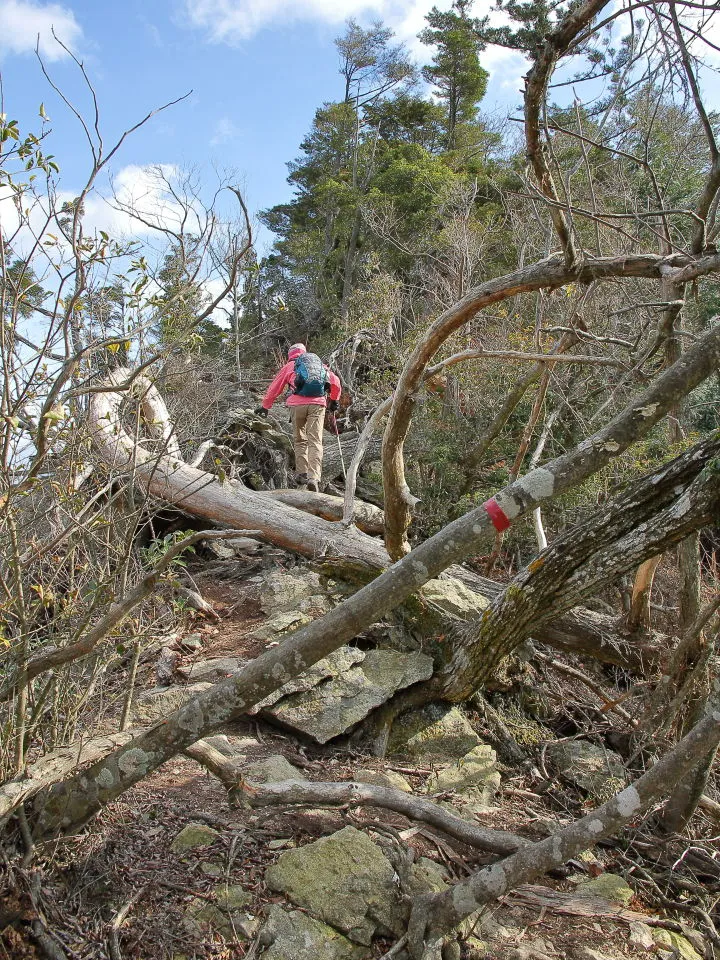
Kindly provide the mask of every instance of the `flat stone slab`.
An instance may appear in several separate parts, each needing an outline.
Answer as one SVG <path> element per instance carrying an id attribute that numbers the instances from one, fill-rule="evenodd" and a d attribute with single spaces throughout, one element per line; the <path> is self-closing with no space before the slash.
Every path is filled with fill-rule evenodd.
<path id="1" fill-rule="evenodd" d="M 229 676 L 237 675 L 248 661 L 237 658 L 222 657 L 199 661 L 179 668 L 178 673 L 194 683 L 203 682 L 215 682 Z"/>
<path id="2" fill-rule="evenodd" d="M 171 845 L 171 850 L 176 853 L 182 853 L 207 847 L 211 845 L 217 840 L 220 835 L 218 832 L 209 826 L 201 823 L 192 823 L 185 826 L 176 836 Z"/>
<path id="3" fill-rule="evenodd" d="M 269 888 L 283 893 L 299 906 L 305 908 L 316 917 L 338 929 L 358 944 L 369 945 L 375 933 L 401 935 L 406 918 L 395 876 L 395 870 L 380 848 L 363 833 L 352 827 L 346 827 L 335 834 L 282 854 L 277 862 L 266 870 L 265 880 Z"/>
<path id="4" fill-rule="evenodd" d="M 468 752 L 481 745 L 480 739 L 465 716 L 457 707 L 450 708 L 437 704 L 430 704 L 418 710 L 407 713 L 396 720 L 391 731 L 388 746 L 388 752 L 420 758 L 426 758 L 447 761 L 464 757 Z"/>
<path id="5" fill-rule="evenodd" d="M 281 755 L 273 755 L 263 760 L 247 765 L 243 770 L 243 779 L 253 782 L 262 783 L 268 783 L 281 782 L 287 780 L 307 780 L 304 774 Z"/>
<path id="6" fill-rule="evenodd" d="M 263 712 L 288 728 L 304 733 L 322 744 L 344 733 L 361 721 L 373 710 L 388 700 L 395 692 L 412 684 L 430 678 L 434 664 L 430 657 L 419 653 L 405 653 L 388 650 L 371 650 L 366 653 L 362 662 L 341 674 L 306 691 L 287 696 Z"/>
<path id="7" fill-rule="evenodd" d="M 354 944 L 347 938 L 331 927 L 299 911 L 288 912 L 278 905 L 271 905 L 268 911 L 268 920 L 260 933 L 260 942 L 267 947 L 262 956 L 264 960 L 366 960 L 371 954 L 367 948 Z"/>
<path id="8" fill-rule="evenodd" d="M 131 723 L 153 723 L 164 718 L 176 710 L 194 696 L 209 688 L 212 684 L 208 682 L 199 682 L 192 684 L 152 689 L 139 694 L 132 707 L 131 718 Z"/>
<path id="9" fill-rule="evenodd" d="M 612 751 L 583 740 L 576 740 L 550 744 L 546 752 L 554 765 L 571 781 L 598 800 L 607 800 L 626 785 L 626 771 L 621 757 Z"/>
<path id="10" fill-rule="evenodd" d="M 287 683 L 247 712 L 252 714 L 271 706 L 285 696 L 310 690 L 322 682 L 345 672 L 355 665 L 362 662 L 366 656 L 365 652 L 351 646 L 343 646 L 318 662 L 308 669 L 302 675 Z"/>

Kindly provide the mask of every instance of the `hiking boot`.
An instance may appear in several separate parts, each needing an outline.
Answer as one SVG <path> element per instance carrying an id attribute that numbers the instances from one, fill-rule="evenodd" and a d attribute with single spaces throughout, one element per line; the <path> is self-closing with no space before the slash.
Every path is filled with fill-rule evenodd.
<path id="1" fill-rule="evenodd" d="M 313 480 L 308 480 L 306 488 L 308 492 L 313 492 L 318 493 L 319 491 L 317 482 Z"/>
<path id="2" fill-rule="evenodd" d="M 294 482 L 297 487 L 304 487 L 308 482 L 308 473 L 299 473 L 295 475 Z"/>

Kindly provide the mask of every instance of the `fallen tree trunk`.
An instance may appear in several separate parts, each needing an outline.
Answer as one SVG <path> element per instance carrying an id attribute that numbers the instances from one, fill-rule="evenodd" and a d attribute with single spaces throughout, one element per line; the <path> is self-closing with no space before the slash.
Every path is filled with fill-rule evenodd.
<path id="1" fill-rule="evenodd" d="M 381 544 L 353 528 L 348 528 L 302 512 L 264 494 L 252 491 L 238 483 L 220 481 L 217 476 L 190 466 L 180 459 L 179 452 L 153 454 L 136 444 L 123 426 L 121 412 L 122 395 L 110 389 L 92 394 L 89 407 L 89 422 L 94 441 L 106 462 L 120 472 L 130 474 L 152 495 L 191 514 L 224 526 L 252 529 L 267 542 L 313 559 L 325 556 L 351 557 L 377 571 L 387 564 L 388 558 Z M 140 404 L 145 411 L 150 404 L 146 420 L 167 420 L 167 415 L 158 414 L 159 395 L 153 385 L 144 377 L 133 378 L 129 370 L 119 367 L 108 376 L 108 387 L 130 381 L 134 389 L 141 391 Z"/>
<path id="2" fill-rule="evenodd" d="M 312 493 L 300 489 L 290 490 L 263 491 L 260 495 L 268 497 L 312 515 L 334 522 L 343 521 L 344 503 L 342 498 L 326 494 Z M 384 515 L 380 508 L 355 498 L 352 502 L 352 521 L 357 528 L 365 533 L 378 535 L 383 533 Z"/>
<path id="3" fill-rule="evenodd" d="M 267 783 L 244 781 L 242 774 L 242 763 L 224 755 L 203 739 L 186 749 L 185 753 L 212 772 L 236 798 L 241 805 L 253 808 L 293 805 L 371 805 L 391 810 L 436 827 L 456 839 L 482 850 L 503 855 L 514 852 L 530 842 L 506 831 L 481 828 L 451 813 L 430 800 L 397 789 L 358 782 L 315 782 L 295 780 Z"/>
<path id="4" fill-rule="evenodd" d="M 467 916 L 521 884 L 529 882 L 560 866 L 583 851 L 614 835 L 628 823 L 645 815 L 659 799 L 670 792 L 694 767 L 698 760 L 716 748 L 720 738 L 720 712 L 715 711 L 700 723 L 645 774 L 606 803 L 542 841 L 522 848 L 515 854 L 478 872 L 444 892 L 419 898 L 413 903 L 408 933 L 411 955 L 418 960 L 440 960 L 442 942 Z"/>
<path id="5" fill-rule="evenodd" d="M 717 369 L 720 358 L 720 325 L 711 329 L 603 429 L 571 451 L 524 476 L 499 492 L 490 503 L 477 508 L 445 527 L 324 616 L 304 626 L 244 667 L 238 674 L 199 694 L 145 733 L 130 746 L 122 747 L 81 775 L 57 785 L 36 800 L 36 827 L 38 836 L 51 836 L 62 830 L 75 829 L 108 803 L 161 764 L 199 739 L 237 717 L 390 612 L 431 579 L 468 556 L 477 554 L 495 530 L 495 523 L 501 516 L 506 524 L 578 485 L 610 462 L 647 432 L 678 400 Z M 105 447 L 114 453 L 119 446 L 111 429 L 99 427 Z M 124 449 L 119 461 L 127 466 L 132 450 Z M 118 407 L 109 405 L 110 419 Z M 275 534 L 282 519 L 275 517 Z M 283 511 L 296 512 L 282 504 Z M 327 522 L 309 518 L 319 525 Z M 358 533 L 357 537 L 375 544 Z"/>
<path id="6" fill-rule="evenodd" d="M 582 526 L 573 528 L 555 540 L 507 586 L 478 620 L 460 626 L 451 644 L 444 644 L 438 654 L 447 658 L 429 682 L 439 697 L 462 701 L 484 685 L 504 658 L 557 612 L 567 612 L 617 576 L 635 567 L 638 563 L 669 548 L 709 522 L 720 505 L 720 488 L 712 461 L 720 451 L 720 439 L 716 436 L 700 443 L 670 463 L 633 484 L 627 492 L 592 515 Z"/>

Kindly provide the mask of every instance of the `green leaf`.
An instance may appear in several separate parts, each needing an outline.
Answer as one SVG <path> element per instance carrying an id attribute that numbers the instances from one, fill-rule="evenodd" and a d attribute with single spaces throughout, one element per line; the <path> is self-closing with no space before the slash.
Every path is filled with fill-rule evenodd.
<path id="1" fill-rule="evenodd" d="M 44 103 L 41 103 L 39 109 L 39 114 L 41 118 L 45 121 L 49 121 L 49 118 L 45 112 Z"/>

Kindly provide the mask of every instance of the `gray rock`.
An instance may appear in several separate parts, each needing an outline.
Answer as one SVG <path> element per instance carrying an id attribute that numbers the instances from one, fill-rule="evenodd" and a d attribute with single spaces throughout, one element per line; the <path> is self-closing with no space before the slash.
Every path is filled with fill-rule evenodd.
<path id="1" fill-rule="evenodd" d="M 278 905 L 271 905 L 268 911 L 268 919 L 260 935 L 261 943 L 268 947 L 262 954 L 263 960 L 365 960 L 370 957 L 370 952 L 364 947 L 356 945 L 331 927 L 299 911 L 287 912 Z"/>
<path id="2" fill-rule="evenodd" d="M 638 921 L 634 921 L 629 924 L 629 932 L 628 943 L 637 950 L 642 951 L 653 951 L 655 947 L 655 941 L 653 937 L 652 930 L 647 924 Z"/>
<path id="3" fill-rule="evenodd" d="M 626 775 L 624 765 L 620 756 L 612 751 L 602 748 L 583 740 L 576 740 L 552 744 L 548 747 L 547 754 L 556 767 L 570 780 L 599 801 L 605 801 L 625 786 Z"/>
<path id="4" fill-rule="evenodd" d="M 202 823 L 192 823 L 185 826 L 175 838 L 171 845 L 171 850 L 176 853 L 182 853 L 198 849 L 202 849 L 213 844 L 219 836 L 219 832 Z"/>
<path id="5" fill-rule="evenodd" d="M 301 573 L 295 574 L 274 569 L 263 577 L 259 599 L 261 607 L 266 614 L 274 616 L 282 612 L 295 611 L 299 610 L 301 601 L 309 597 L 322 595 L 324 591 L 321 585 L 320 577 L 315 573 L 306 570 Z"/>
<path id="6" fill-rule="evenodd" d="M 622 956 L 618 953 L 614 951 L 607 953 L 603 951 L 583 945 L 576 948 L 573 954 L 573 960 L 622 960 Z"/>
<path id="7" fill-rule="evenodd" d="M 230 737 L 224 734 L 216 734 L 202 739 L 223 755 L 229 758 L 244 760 L 246 751 L 256 749 L 260 747 L 260 743 L 256 739 L 249 737 L 238 737 L 234 736 Z"/>
<path id="8" fill-rule="evenodd" d="M 185 910 L 184 924 L 188 931 L 198 936 L 203 936 L 209 929 L 218 932 L 225 938 L 247 940 L 253 935 L 253 930 L 258 928 L 254 918 L 246 913 L 244 908 L 252 901 L 252 895 L 239 885 L 229 885 L 218 888 L 216 904 L 200 898 L 194 898 Z"/>
<path id="9" fill-rule="evenodd" d="M 153 723 L 164 718 L 176 710 L 189 699 L 209 688 L 212 684 L 205 682 L 201 682 L 188 685 L 181 685 L 164 688 L 156 688 L 140 693 L 133 704 L 131 712 L 131 723 Z"/>
<path id="10" fill-rule="evenodd" d="M 669 955 L 678 960 L 702 960 L 701 956 L 695 949 L 687 938 L 678 933 L 661 928 L 657 928 L 653 930 L 653 936 L 657 947 L 659 951 L 667 950 Z"/>
<path id="11" fill-rule="evenodd" d="M 421 857 L 411 865 L 407 884 L 408 888 L 407 893 L 412 897 L 417 897 L 421 895 L 440 892 L 447 888 L 450 881 L 450 875 L 445 868 L 431 859 L 425 857 Z"/>
<path id="12" fill-rule="evenodd" d="M 453 577 L 429 580 L 418 592 L 425 602 L 438 609 L 441 613 L 459 619 L 465 620 L 480 616 L 488 606 L 489 602 L 486 598 L 475 593 L 458 580 Z"/>
<path id="13" fill-rule="evenodd" d="M 454 794 L 454 803 L 443 802 L 442 805 L 456 813 L 472 820 L 477 813 L 485 812 L 491 805 L 500 787 L 501 779 L 497 767 L 495 751 L 487 745 L 480 744 L 455 763 L 449 765 L 431 776 L 426 783 L 426 792 L 431 793 L 450 792 Z"/>
<path id="14" fill-rule="evenodd" d="M 454 758 L 460 759 L 482 742 L 463 713 L 456 707 L 451 708 L 437 704 L 430 704 L 417 711 L 410 712 L 401 717 L 393 724 L 388 745 L 388 752 L 401 754 L 421 758 L 441 759 L 445 761 Z"/>
<path id="15" fill-rule="evenodd" d="M 203 645 L 203 641 L 201 635 L 197 633 L 193 633 L 179 639 L 178 646 L 183 649 L 181 650 L 193 652 L 201 649 Z"/>
<path id="16" fill-rule="evenodd" d="M 187 679 L 194 683 L 203 682 L 215 682 L 226 677 L 238 674 L 247 661 L 230 657 L 223 657 L 199 661 L 189 665 L 179 668 L 178 672 Z"/>
<path id="17" fill-rule="evenodd" d="M 262 548 L 262 543 L 252 538 L 244 537 L 226 539 L 222 542 L 233 551 L 235 555 L 248 554 L 255 553 Z"/>
<path id="18" fill-rule="evenodd" d="M 277 639 L 283 635 L 287 631 L 295 629 L 309 622 L 311 618 L 303 612 L 297 611 L 279 613 L 268 620 L 260 627 L 251 633 L 252 637 L 259 640 L 270 641 Z"/>
<path id="19" fill-rule="evenodd" d="M 375 933 L 389 933 L 400 937 L 406 919 L 393 867 L 379 847 L 364 834 L 352 827 L 347 827 L 332 835 L 281 855 L 277 863 L 268 868 L 265 879 L 270 889 L 284 893 L 296 904 L 309 910 L 312 914 L 347 934 L 350 939 L 368 946 Z"/>
<path id="20" fill-rule="evenodd" d="M 576 888 L 576 892 L 582 896 L 598 896 L 610 901 L 627 905 L 634 896 L 634 892 L 623 878 L 615 874 L 607 872 L 591 880 L 579 883 Z"/>
<path id="21" fill-rule="evenodd" d="M 263 711 L 285 726 L 310 736 L 318 742 L 323 743 L 346 732 L 367 716 L 371 711 L 385 702 L 397 691 L 431 676 L 433 667 L 432 658 L 420 653 L 404 653 L 387 650 L 368 651 L 362 663 L 308 691 L 290 695 Z"/>
<path id="22" fill-rule="evenodd" d="M 300 676 L 284 685 L 248 712 L 253 713 L 270 706 L 284 697 L 294 693 L 304 692 L 313 688 L 323 681 L 339 675 L 365 659 L 365 653 L 359 649 L 347 646 L 343 646 L 318 662 L 308 669 Z"/>
<path id="23" fill-rule="evenodd" d="M 281 755 L 274 755 L 262 760 L 248 765 L 243 771 L 243 778 L 250 781 L 260 783 L 268 783 L 281 782 L 287 780 L 306 780 L 305 775 L 297 768 L 290 763 Z"/>
<path id="24" fill-rule="evenodd" d="M 500 787 L 500 776 L 497 770 L 497 759 L 495 751 L 487 744 L 479 744 L 454 763 L 440 770 L 428 779 L 426 785 L 426 792 L 433 793 L 449 791 L 461 793 L 471 788 L 488 788 L 493 796 Z"/>
<path id="25" fill-rule="evenodd" d="M 354 770 L 353 780 L 360 783 L 392 788 L 401 790 L 408 793 L 412 792 L 412 788 L 408 781 L 400 774 L 392 770 L 382 771 L 378 771 L 367 769 Z"/>
<path id="26" fill-rule="evenodd" d="M 166 646 L 161 649 L 155 668 L 155 678 L 158 686 L 165 687 L 172 685 L 177 680 L 178 664 L 181 656 L 179 651 L 168 646 Z"/>

